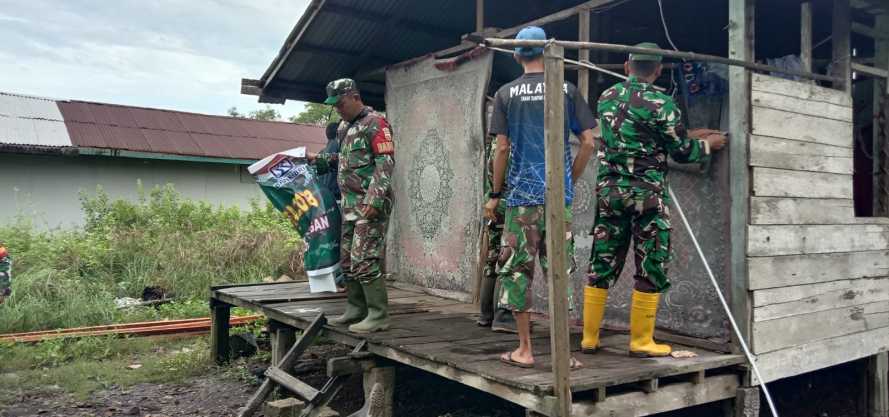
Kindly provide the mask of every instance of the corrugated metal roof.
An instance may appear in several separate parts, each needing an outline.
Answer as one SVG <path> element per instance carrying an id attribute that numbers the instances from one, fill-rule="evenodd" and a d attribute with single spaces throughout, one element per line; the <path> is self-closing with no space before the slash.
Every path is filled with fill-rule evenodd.
<path id="1" fill-rule="evenodd" d="M 324 86 L 331 80 L 344 77 L 356 78 L 366 102 L 378 108 L 384 107 L 384 77 L 380 74 L 372 74 L 372 70 L 458 45 L 461 41 L 460 36 L 475 30 L 475 1 L 351 0 L 312 0 L 305 13 L 293 29 L 276 57 L 259 81 L 265 87 L 260 91 L 247 79 L 244 92 L 261 95 L 261 100 L 272 101 L 283 98 L 319 102 L 324 100 Z M 516 0 L 508 2 L 486 2 L 486 26 L 507 28 L 581 3 L 585 0 L 552 0 L 545 2 L 534 0 Z"/>
<path id="2" fill-rule="evenodd" d="M 189 156 L 237 159 L 260 159 L 270 154 L 305 145 L 310 151 L 319 151 L 327 144 L 323 127 L 283 122 L 273 122 L 128 106 L 77 101 L 60 101 L 0 92 L 0 149 L 38 149 L 42 151 L 63 148 L 92 148 Z"/>
<path id="3" fill-rule="evenodd" d="M 72 143 L 65 127 L 62 116 L 55 101 L 41 98 L 4 93 L 0 93 L 0 143 L 45 147 L 71 147 Z"/>
<path id="4" fill-rule="evenodd" d="M 59 106 L 73 146 L 179 155 L 244 159 L 259 159 L 273 153 L 304 145 L 314 152 L 321 149 L 327 144 L 323 127 L 283 122 L 271 122 L 119 105 L 74 101 L 62 101 Z"/>

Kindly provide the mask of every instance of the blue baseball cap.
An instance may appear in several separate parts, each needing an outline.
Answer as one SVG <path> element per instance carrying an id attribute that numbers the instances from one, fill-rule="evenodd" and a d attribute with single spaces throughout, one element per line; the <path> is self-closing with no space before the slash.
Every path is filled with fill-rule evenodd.
<path id="1" fill-rule="evenodd" d="M 516 36 L 516 40 L 545 40 L 547 39 L 545 31 L 541 28 L 536 26 L 529 26 L 522 29 Z M 541 55 L 544 51 L 544 47 L 516 47 L 515 52 L 520 55 L 527 58 L 532 58 Z"/>

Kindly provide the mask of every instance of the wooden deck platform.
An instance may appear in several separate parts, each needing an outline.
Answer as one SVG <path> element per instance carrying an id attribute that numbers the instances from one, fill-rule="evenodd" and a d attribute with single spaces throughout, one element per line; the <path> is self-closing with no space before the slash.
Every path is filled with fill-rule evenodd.
<path id="1" fill-rule="evenodd" d="M 474 305 L 428 294 L 421 289 L 410 289 L 400 285 L 389 289 L 390 308 L 392 328 L 370 335 L 355 335 L 342 326 L 327 325 L 325 329 L 326 337 L 353 347 L 366 339 L 368 351 L 379 357 L 424 370 L 498 396 L 540 414 L 550 415 L 554 398 L 550 356 L 549 330 L 545 322 L 535 322 L 532 335 L 537 365 L 532 369 L 523 369 L 502 364 L 497 357 L 517 345 L 516 335 L 495 333 L 475 325 L 477 309 Z M 627 356 L 628 335 L 606 332 L 602 338 L 603 349 L 591 356 L 579 353 L 579 329 L 573 329 L 572 336 L 573 355 L 583 363 L 585 368 L 571 372 L 571 383 L 574 400 L 572 416 L 647 415 L 706 403 L 734 398 L 740 383 L 738 365 L 743 363 L 743 356 L 716 352 L 674 344 L 674 349 L 694 351 L 698 357 L 684 359 L 668 358 L 637 359 Z M 344 294 L 310 294 L 304 282 L 213 287 L 211 298 L 214 321 L 226 323 L 230 306 L 239 306 L 259 311 L 279 323 L 303 330 L 319 312 L 331 318 L 343 313 L 345 307 Z M 225 347 L 215 345 L 226 330 L 215 328 L 214 347 L 219 354 L 226 354 Z"/>

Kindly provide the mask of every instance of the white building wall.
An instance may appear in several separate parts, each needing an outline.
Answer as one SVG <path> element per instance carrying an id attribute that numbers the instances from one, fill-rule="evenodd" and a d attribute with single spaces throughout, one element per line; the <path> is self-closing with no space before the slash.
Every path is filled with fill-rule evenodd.
<path id="1" fill-rule="evenodd" d="M 122 198 L 134 200 L 138 197 L 138 181 L 147 191 L 157 185 L 171 184 L 186 198 L 208 202 L 215 205 L 237 206 L 247 208 L 251 199 L 257 199 L 262 202 L 265 198 L 251 177 L 241 174 L 241 166 L 230 164 L 85 156 L 73 157 L 9 154 L 0 154 L 0 224 L 6 224 L 14 220 L 18 214 L 30 217 L 34 224 L 42 228 L 69 227 L 83 224 L 83 215 L 79 198 L 81 190 L 93 194 L 99 185 L 113 198 Z"/>

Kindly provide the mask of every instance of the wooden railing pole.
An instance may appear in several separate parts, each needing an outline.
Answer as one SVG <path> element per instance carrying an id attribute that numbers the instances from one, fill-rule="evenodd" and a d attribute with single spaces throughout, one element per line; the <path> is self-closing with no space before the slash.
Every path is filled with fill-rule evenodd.
<path id="1" fill-rule="evenodd" d="M 565 193 L 565 94 L 563 90 L 564 80 L 564 50 L 561 46 L 550 44 L 545 47 L 544 57 L 545 73 L 545 131 L 544 135 L 546 170 L 546 244 L 548 261 L 549 313 L 551 328 L 551 353 L 555 395 L 557 399 L 553 415 L 560 417 L 569 417 L 572 403 L 570 384 L 570 360 L 567 295 L 568 275 L 568 266 L 566 242 Z"/>

